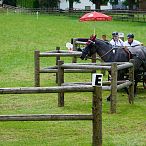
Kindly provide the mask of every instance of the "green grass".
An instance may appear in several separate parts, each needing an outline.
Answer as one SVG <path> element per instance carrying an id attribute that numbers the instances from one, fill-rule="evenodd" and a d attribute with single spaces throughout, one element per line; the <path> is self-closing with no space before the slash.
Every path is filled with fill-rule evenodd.
<path id="1" fill-rule="evenodd" d="M 93 28 L 94 24 L 91 22 L 83 23 L 79 22 L 77 18 L 74 17 L 58 16 L 40 15 L 38 21 L 34 15 L 0 14 L 0 87 L 20 87 L 34 86 L 34 50 L 37 49 L 42 52 L 55 49 L 58 45 L 65 51 L 65 43 L 71 40 L 71 38 L 82 37 L 89 37 L 93 32 Z M 35 145 L 63 146 L 90 146 L 92 142 L 92 123 L 89 121 L 73 121 L 68 122 L 0 122 L 0 145 L 5 146 Z M 128 104 L 127 96 L 122 90 L 118 94 L 117 114 L 109 114 L 110 103 L 106 102 L 106 97 L 110 92 L 103 92 L 103 146 L 146 146 L 146 99 L 145 95 L 146 93 L 141 84 L 139 84 L 138 94 L 135 98 L 135 103 L 132 105 Z M 91 113 L 92 94 L 88 93 L 74 93 L 70 94 L 68 92 L 65 96 L 65 106 L 61 108 L 57 106 L 57 94 L 48 94 L 16 95 L 0 95 L 0 115 L 9 114 L 55 114 L 53 113 L 62 114 L 82 114 Z M 111 39 L 111 33 L 114 31 L 124 32 L 126 34 L 130 32 L 134 32 L 136 39 L 146 44 L 146 23 L 126 22 L 110 21 L 112 22 L 96 22 L 96 32 L 99 39 L 102 34 L 107 34 Z M 90 81 L 90 74 L 65 74 L 65 81 Z M 55 86 L 55 74 L 41 74 L 41 86 Z M 41 58 L 41 66 L 47 66 L 56 64 L 54 58 L 49 59 Z M 70 57 L 64 61 L 67 62 L 71 62 Z"/>

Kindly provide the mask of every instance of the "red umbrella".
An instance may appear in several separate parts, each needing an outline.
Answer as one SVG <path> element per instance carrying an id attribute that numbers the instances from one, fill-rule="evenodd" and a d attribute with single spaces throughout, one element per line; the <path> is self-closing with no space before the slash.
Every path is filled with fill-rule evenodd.
<path id="1" fill-rule="evenodd" d="M 111 21 L 112 19 L 112 17 L 99 12 L 94 12 L 96 11 L 89 13 L 87 13 L 80 18 L 81 23 L 82 22 L 87 21 Z M 95 33 L 95 26 L 94 28 L 94 35 Z"/>
<path id="2" fill-rule="evenodd" d="M 87 13 L 80 18 L 80 21 L 111 21 L 112 19 L 112 17 L 104 14 L 102 13 L 97 12 L 93 11 L 95 12 Z"/>

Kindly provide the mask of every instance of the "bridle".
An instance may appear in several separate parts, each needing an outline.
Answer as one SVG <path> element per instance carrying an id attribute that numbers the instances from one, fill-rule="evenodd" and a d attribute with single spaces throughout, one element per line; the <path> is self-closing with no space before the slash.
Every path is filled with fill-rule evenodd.
<path id="1" fill-rule="evenodd" d="M 102 58 L 112 51 L 112 50 L 116 49 L 114 47 L 107 52 L 101 56 L 100 57 Z M 89 41 L 85 44 L 88 45 L 91 43 L 94 45 L 95 45 L 95 42 L 91 40 L 87 40 Z"/>

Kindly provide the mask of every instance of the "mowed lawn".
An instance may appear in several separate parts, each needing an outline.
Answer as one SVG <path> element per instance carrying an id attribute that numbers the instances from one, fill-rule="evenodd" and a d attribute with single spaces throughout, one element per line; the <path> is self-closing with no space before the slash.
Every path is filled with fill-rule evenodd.
<path id="1" fill-rule="evenodd" d="M 66 50 L 65 43 L 70 41 L 71 38 L 84 37 L 89 37 L 93 32 L 94 23 L 90 22 L 83 23 L 79 22 L 77 17 L 58 16 L 48 15 L 39 15 L 39 19 L 37 20 L 36 16 L 32 15 L 8 14 L 0 14 L 0 88 L 7 87 L 34 87 L 34 50 L 39 50 L 42 52 L 51 50 L 55 50 L 56 46 L 60 46 L 62 50 Z M 92 121 L 62 121 L 60 122 L 0 122 L 0 146 L 17 146 L 24 145 L 29 146 L 33 145 L 40 146 L 91 146 L 92 142 Z M 133 105 L 129 105 L 125 92 L 121 91 L 118 93 L 117 102 L 117 114 L 109 114 L 110 104 L 106 100 L 106 98 L 110 93 L 103 91 L 103 146 L 146 146 L 146 90 L 143 89 L 142 82 L 138 86 L 138 92 Z M 48 94 L 4 95 L 0 95 L 0 115 L 13 114 L 90 114 L 91 112 L 92 97 L 91 93 L 67 93 L 65 96 L 65 106 L 61 108 L 57 106 L 57 94 Z M 124 32 L 126 36 L 130 32 L 134 33 L 136 39 L 142 42 L 146 45 L 146 23 L 112 21 L 110 22 L 96 22 L 95 24 L 97 37 L 100 38 L 102 34 L 107 34 L 109 39 L 111 39 L 111 33 L 114 31 Z M 65 74 L 65 81 L 69 82 L 90 81 L 90 74 Z M 41 74 L 41 86 L 56 86 L 55 79 L 55 74 Z M 47 67 L 45 66 L 55 65 L 55 58 L 47 59 L 42 57 L 41 62 L 41 66 Z M 67 62 L 71 62 L 71 58 L 62 58 Z M 79 58 L 77 62 L 83 62 Z"/>

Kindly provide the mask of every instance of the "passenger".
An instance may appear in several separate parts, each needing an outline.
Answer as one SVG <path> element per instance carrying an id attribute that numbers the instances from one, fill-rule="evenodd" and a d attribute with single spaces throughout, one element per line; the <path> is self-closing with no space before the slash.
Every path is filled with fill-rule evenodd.
<path id="1" fill-rule="evenodd" d="M 119 37 L 118 32 L 113 32 L 112 35 L 112 41 L 111 39 L 110 44 L 114 47 L 123 47 L 123 43 L 124 43 Z"/>
<path id="2" fill-rule="evenodd" d="M 102 40 L 108 42 L 107 37 L 104 33 L 101 37 Z"/>
<path id="3" fill-rule="evenodd" d="M 128 47 L 126 48 L 130 47 L 141 46 L 142 44 L 142 43 L 136 40 L 134 40 L 134 34 L 130 33 L 127 35 L 127 41 L 124 42 L 124 47 Z"/>

